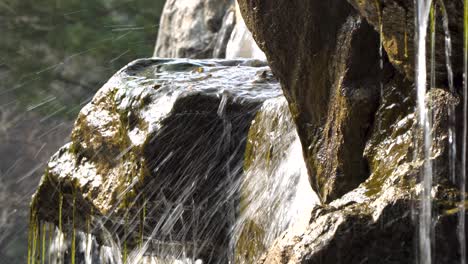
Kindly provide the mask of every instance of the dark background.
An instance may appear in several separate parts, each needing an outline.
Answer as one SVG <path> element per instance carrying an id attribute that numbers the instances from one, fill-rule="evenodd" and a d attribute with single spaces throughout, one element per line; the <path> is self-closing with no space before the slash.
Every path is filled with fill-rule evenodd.
<path id="1" fill-rule="evenodd" d="M 96 91 L 119 69 L 134 59 L 152 56 L 160 16 L 165 0 L 1 0 L 0 5 L 0 263 L 26 263 L 27 251 L 27 230 L 30 198 L 38 184 L 46 162 L 59 147 L 68 141 L 73 120 L 79 111 L 91 98 Z"/>

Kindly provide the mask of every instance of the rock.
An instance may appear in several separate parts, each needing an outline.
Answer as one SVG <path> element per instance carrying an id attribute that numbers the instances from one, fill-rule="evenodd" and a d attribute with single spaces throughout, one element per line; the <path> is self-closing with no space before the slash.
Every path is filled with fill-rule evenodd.
<path id="1" fill-rule="evenodd" d="M 314 211 L 312 220 L 306 231 L 299 235 L 292 235 L 285 233 L 281 239 L 277 241 L 260 263 L 309 263 L 313 264 L 344 263 L 356 264 L 363 263 L 413 263 L 418 259 L 417 252 L 417 233 L 418 227 L 414 219 L 418 215 L 414 215 L 414 197 L 410 194 L 394 188 L 389 188 L 384 191 L 378 200 L 356 203 L 352 203 L 339 207 L 331 206 L 319 208 Z M 448 213 L 450 206 L 437 206 L 436 209 L 441 214 L 434 220 L 435 242 L 437 249 L 433 259 L 434 263 L 459 263 L 459 254 L 458 247 L 453 245 L 457 242 L 458 234 L 454 227 L 457 223 L 457 215 Z"/>
<path id="2" fill-rule="evenodd" d="M 155 57 L 176 58 L 225 58 L 229 59 L 246 58 L 252 58 L 266 60 L 265 56 L 253 39 L 242 18 L 237 2 L 232 0 L 224 0 L 220 1 L 210 0 L 182 1 L 170 0 L 166 2 L 160 25 L 161 24 L 154 54 Z"/>
<path id="3" fill-rule="evenodd" d="M 307 226 L 312 208 L 318 204 L 318 198 L 312 190 L 308 181 L 308 176 L 303 157 L 300 142 L 285 97 L 281 97 L 270 99 L 264 102 L 262 107 L 257 113 L 249 130 L 244 166 L 244 176 L 241 181 L 240 194 L 240 211 L 233 230 L 233 243 L 235 247 L 235 263 L 256 263 L 261 255 L 269 248 L 277 237 L 284 231 L 289 228 L 293 230 L 302 230 Z"/>
<path id="4" fill-rule="evenodd" d="M 260 1 L 241 0 L 239 3 L 248 27 L 252 32 L 257 42 L 265 52 L 273 71 L 280 81 L 298 129 L 313 189 L 318 193 L 322 201 L 329 202 L 355 188 L 368 177 L 369 173 L 363 154 L 364 147 L 371 130 L 375 112 L 379 103 L 379 87 L 384 77 L 379 69 L 378 36 L 368 23 L 360 18 L 351 6 L 341 1 L 311 1 L 299 4 L 294 2 L 278 0 L 268 4 Z"/>
<path id="5" fill-rule="evenodd" d="M 417 126 L 416 95 L 410 71 L 404 62 L 398 64 L 390 40 L 386 40 L 384 53 L 379 54 L 379 34 L 372 19 L 362 15 L 366 11 L 341 1 L 310 1 L 298 3 L 284 0 L 269 1 L 251 0 L 238 0 L 247 26 L 266 55 L 273 72 L 279 79 L 298 129 L 313 189 L 318 193 L 323 204 L 313 211 L 308 228 L 298 234 L 296 230 L 288 230 L 280 237 L 262 258 L 262 263 L 414 263 L 418 258 L 418 218 L 422 168 L 422 136 Z M 438 88 L 434 87 L 427 93 L 427 105 L 432 115 L 432 135 L 434 143 L 431 150 L 431 160 L 434 165 L 433 205 L 435 234 L 432 240 L 437 247 L 433 257 L 434 263 L 459 263 L 459 244 L 455 225 L 460 207 L 461 195 L 448 176 L 448 110 L 450 106 L 460 107 L 458 96 L 450 93 L 446 83 L 439 76 Z M 385 1 L 389 17 L 387 25 L 402 31 L 400 13 L 389 10 L 402 1 Z M 458 10 L 452 19 L 457 22 L 460 18 Z M 368 1 L 355 1 L 369 8 Z M 455 77 L 455 89 L 459 89 L 459 83 Z M 462 126 L 457 121 L 457 130 Z"/>
<path id="6" fill-rule="evenodd" d="M 410 79 L 414 81 L 414 75 L 415 55 L 414 44 L 415 29 L 414 24 L 415 18 L 414 1 L 407 1 L 385 0 L 380 1 L 368 0 L 348 0 L 359 12 L 363 16 L 372 24 L 377 32 L 380 32 L 380 26 L 382 26 L 382 35 L 383 45 L 387 53 L 392 64 Z M 453 53 L 451 59 L 453 71 L 454 69 L 455 78 L 461 82 L 461 77 L 463 66 L 463 1 L 442 0 L 437 2 L 436 14 L 436 67 L 437 81 L 441 83 L 447 83 L 447 78 L 445 48 L 445 34 L 443 26 L 444 12 L 445 12 L 451 39 Z M 428 41 L 428 62 L 430 59 L 430 41 Z"/>
<path id="7" fill-rule="evenodd" d="M 232 26 L 226 21 L 229 17 L 225 17 L 234 4 L 232 0 L 198 0 L 190 1 L 168 0 L 165 5 L 161 19 L 159 32 L 154 54 L 155 57 L 174 58 L 213 58 L 213 53 L 219 42 L 226 43 L 225 39 L 231 34 Z M 218 56 L 222 56 L 223 52 L 218 45 Z M 226 25 L 223 29 L 223 24 Z"/>
<path id="8" fill-rule="evenodd" d="M 236 1 L 235 10 L 236 23 L 231 35 L 229 41 L 226 46 L 226 58 L 230 59 L 237 58 L 252 58 L 266 60 L 265 54 L 263 52 L 258 46 L 253 38 L 244 21 L 240 11 L 238 3 Z"/>
<path id="9" fill-rule="evenodd" d="M 265 63 L 254 60 L 233 60 L 227 61 L 207 60 L 141 59 L 130 64 L 119 72 L 98 92 L 90 103 L 82 109 L 73 129 L 72 142 L 64 146 L 49 162 L 44 176 L 32 202 L 32 218 L 52 223 L 62 228 L 68 238 L 73 229 L 94 233 L 105 244 L 110 240 L 101 234 L 105 229 L 114 235 L 113 240 L 121 243 L 123 250 L 131 250 L 144 243 L 144 250 L 150 250 L 159 257 L 177 257 L 185 255 L 212 263 L 222 263 L 228 256 L 227 234 L 234 220 L 236 206 L 234 202 L 238 197 L 238 193 L 230 189 L 232 183 L 238 180 L 243 164 L 245 141 L 251 122 L 260 106 L 266 99 L 281 96 L 281 91 Z"/>
<path id="10" fill-rule="evenodd" d="M 261 263 L 393 263 L 414 263 L 418 258 L 418 242 L 419 199 L 422 187 L 418 180 L 422 170 L 423 162 L 407 154 L 418 151 L 415 144 L 421 145 L 421 135 L 413 132 L 417 118 L 412 107 L 404 108 L 412 103 L 400 100 L 406 96 L 394 83 L 389 89 L 385 89 L 384 97 L 388 99 L 378 111 L 376 126 L 381 126 L 381 130 L 372 136 L 366 146 L 365 154 L 369 160 L 372 173 L 368 179 L 357 188 L 332 202 L 314 209 L 309 225 L 304 231 L 288 230 L 280 237 L 263 257 Z M 434 177 L 436 184 L 432 190 L 434 228 L 433 245 L 435 245 L 433 259 L 434 263 L 460 263 L 460 255 L 457 229 L 460 194 L 448 180 L 446 168 L 448 151 L 446 142 L 447 138 L 448 110 L 450 104 L 457 104 L 458 100 L 443 89 L 433 89 L 428 95 L 429 107 L 432 111 L 434 123 L 433 136 L 435 140 L 431 156 L 437 169 Z"/>
<path id="11" fill-rule="evenodd" d="M 235 11 L 232 7 L 230 8 L 229 8 L 225 15 L 223 19 L 223 22 L 220 30 L 217 35 L 216 45 L 215 45 L 213 53 L 213 57 L 216 58 L 226 58 L 227 46 L 230 40 L 233 31 L 236 26 L 237 19 Z"/>

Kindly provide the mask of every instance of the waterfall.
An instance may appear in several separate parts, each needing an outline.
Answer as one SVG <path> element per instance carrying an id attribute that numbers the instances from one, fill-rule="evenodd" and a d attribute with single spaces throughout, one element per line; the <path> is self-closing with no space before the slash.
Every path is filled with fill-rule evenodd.
<path id="1" fill-rule="evenodd" d="M 424 161 L 421 198 L 421 210 L 419 218 L 419 241 L 420 263 L 429 264 L 432 262 L 431 255 L 431 243 L 432 205 L 431 194 L 433 175 L 432 166 L 430 158 L 432 144 L 430 120 L 425 98 L 426 92 L 426 83 L 427 79 L 426 68 L 426 40 L 429 14 L 431 7 L 431 0 L 417 0 L 416 5 L 416 45 L 417 49 L 416 58 L 416 77 L 417 99 L 419 118 L 419 124 L 423 131 L 422 135 L 424 139 L 423 149 Z"/>
<path id="2" fill-rule="evenodd" d="M 72 137 L 72 143 L 65 145 L 49 162 L 46 174 L 33 200 L 30 243 L 30 264 L 37 264 L 36 259 L 46 255 L 52 255 L 51 263 L 98 263 L 119 264 L 150 263 L 211 264 L 232 262 L 247 263 L 261 255 L 283 231 L 289 228 L 303 229 L 307 226 L 312 208 L 318 201 L 310 186 L 299 139 L 286 99 L 266 63 L 258 60 L 179 60 L 153 58 L 139 60 L 130 64 L 112 78 L 80 113 Z M 53 223 L 54 231 L 40 227 L 43 221 Z M 47 233 L 53 242 L 46 243 L 37 238 Z M 55 188 L 59 193 L 48 192 Z"/>
<path id="3" fill-rule="evenodd" d="M 252 58 L 264 60 L 267 59 L 265 55 L 258 46 L 254 40 L 251 33 L 248 29 L 242 17 L 238 3 L 236 2 L 236 12 L 235 10 L 236 23 L 226 48 L 226 58 L 230 59 L 237 58 Z"/>
<path id="4" fill-rule="evenodd" d="M 468 0 L 464 0 L 464 38 L 463 53 L 464 63 L 463 86 L 463 123 L 462 146 L 461 151 L 462 155 L 460 177 L 460 188 L 461 198 L 458 227 L 461 257 L 461 264 L 466 264 L 467 253 L 466 252 L 465 222 L 466 212 L 465 204 L 466 194 L 465 196 L 466 188 L 466 174 L 467 166 L 466 162 L 467 148 L 468 126 L 467 122 L 468 114 Z"/>
<path id="5" fill-rule="evenodd" d="M 233 229 L 232 242 L 236 254 L 235 263 L 254 263 L 260 257 L 264 250 L 270 247 L 275 239 L 286 229 L 299 231 L 304 230 L 308 223 L 311 210 L 318 202 L 318 198 L 311 188 L 308 179 L 308 175 L 305 165 L 300 142 L 285 97 L 280 97 L 266 101 L 250 128 L 247 155 L 247 165 L 245 169 L 245 175 L 240 186 L 241 200 L 241 210 Z"/>
<path id="6" fill-rule="evenodd" d="M 456 116 L 456 106 L 452 103 L 448 108 L 448 114 L 449 118 L 448 131 L 449 155 L 449 176 L 452 181 L 456 184 L 457 165 L 456 163 L 457 155 L 456 151 L 457 147 L 457 140 L 455 128 Z M 438 2 L 442 14 L 445 44 L 445 56 L 447 75 L 449 87 L 449 91 L 453 94 L 455 94 L 452 65 L 451 61 L 452 53 L 452 48 L 451 37 L 449 27 L 449 18 L 443 1 Z M 436 10 L 435 5 L 434 6 L 434 10 Z M 433 34 L 435 35 L 435 31 Z M 433 52 L 435 53 L 435 49 Z"/>

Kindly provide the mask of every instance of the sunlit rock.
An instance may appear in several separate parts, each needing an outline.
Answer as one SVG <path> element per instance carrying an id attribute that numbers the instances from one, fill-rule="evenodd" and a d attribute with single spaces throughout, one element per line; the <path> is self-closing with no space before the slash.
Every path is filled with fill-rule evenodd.
<path id="1" fill-rule="evenodd" d="M 258 46 L 253 38 L 251 33 L 246 26 L 239 8 L 237 1 L 236 0 L 235 9 L 235 16 L 236 22 L 235 26 L 232 31 L 229 41 L 226 46 L 226 58 L 230 59 L 237 58 L 253 58 L 266 60 L 266 57 L 262 50 Z"/>
<path id="2" fill-rule="evenodd" d="M 245 175 L 241 183 L 240 192 L 240 213 L 233 230 L 233 242 L 235 246 L 235 263 L 255 263 L 259 258 L 280 234 L 288 228 L 301 231 L 307 226 L 312 208 L 318 204 L 318 198 L 309 185 L 307 170 L 305 166 L 300 143 L 285 97 L 279 97 L 266 101 L 255 117 L 250 128 L 247 144 L 244 166 Z"/>
<path id="3" fill-rule="evenodd" d="M 165 5 L 161 19 L 158 38 L 155 49 L 154 56 L 170 58 L 213 58 L 213 54 L 217 45 L 226 46 L 225 45 L 225 40 L 219 40 L 222 44 L 217 44 L 218 38 L 225 39 L 230 35 L 229 25 L 225 18 L 225 16 L 233 6 L 234 0 L 187 0 L 183 1 L 177 0 L 168 0 Z M 222 55 L 224 51 L 220 50 L 217 55 Z M 223 25 L 227 26 L 223 29 Z"/>
<path id="4" fill-rule="evenodd" d="M 404 67 L 414 62 L 414 58 L 396 66 L 392 48 L 390 36 L 384 36 L 384 51 L 380 54 L 380 40 L 377 23 L 362 14 L 376 3 L 382 3 L 389 13 L 383 28 L 395 26 L 399 34 L 406 29 L 398 25 L 405 23 L 405 12 L 392 11 L 390 7 L 413 4 L 399 1 L 354 1 L 368 9 L 363 11 L 343 1 L 308 1 L 299 3 L 283 0 L 266 2 L 258 0 L 238 0 L 247 26 L 266 55 L 273 72 L 279 79 L 298 129 L 312 186 L 324 204 L 314 209 L 307 229 L 298 233 L 292 230 L 285 231 L 262 258 L 263 263 L 413 263 L 420 257 L 418 236 L 420 204 L 422 190 L 421 181 L 423 170 L 423 142 L 417 122 L 416 95 L 413 80 Z M 436 75 L 438 87 L 431 87 L 426 96 L 427 106 L 430 112 L 432 145 L 430 159 L 434 166 L 432 193 L 432 224 L 424 227 L 432 230 L 433 263 L 461 263 L 461 239 L 467 234 L 458 234 L 457 221 L 467 222 L 458 216 L 466 205 L 448 173 L 449 163 L 448 155 L 449 107 L 460 109 L 458 95 L 449 91 L 445 76 Z M 449 14 L 450 29 L 458 39 L 453 42 L 455 48 L 460 42 L 461 10 Z M 455 124 L 456 130 L 461 131 L 463 122 L 461 110 Z M 461 91 L 461 77 L 455 78 L 455 91 Z M 450 10 L 462 2 L 444 1 Z M 438 59 L 436 63 L 438 70 L 445 61 Z M 445 52 L 441 46 L 437 46 L 437 53 Z M 461 69 L 458 61 L 453 66 Z M 414 13 L 410 7 L 407 12 Z"/>
<path id="5" fill-rule="evenodd" d="M 415 37 L 414 16 L 415 13 L 413 1 L 404 1 L 388 0 L 384 1 L 364 0 L 348 0 L 368 22 L 372 24 L 377 32 L 382 31 L 383 46 L 388 55 L 390 62 L 410 79 L 414 79 L 415 59 L 415 48 L 414 41 Z M 446 72 L 445 49 L 445 34 L 442 20 L 447 19 L 453 54 L 451 58 L 452 65 L 455 75 L 461 75 L 463 67 L 463 1 L 442 0 L 444 1 L 435 1 L 436 7 L 435 23 L 436 27 L 436 69 L 437 81 L 442 83 L 447 80 Z M 430 55 L 429 51 L 427 57 L 429 62 Z"/>
<path id="6" fill-rule="evenodd" d="M 259 48 L 245 24 L 236 1 L 230 0 L 225 1 L 201 0 L 191 1 L 169 0 L 165 5 L 158 37 L 156 44 L 154 55 L 159 57 L 176 58 L 226 58 L 230 59 L 243 58 L 252 58 L 266 60 L 265 55 Z"/>
<path id="7" fill-rule="evenodd" d="M 77 249 L 71 246 L 77 230 L 92 234 L 101 245 L 111 248 L 111 256 L 125 260 L 139 259 L 149 254 L 162 259 L 200 259 L 207 263 L 222 263 L 230 257 L 229 234 L 235 220 L 239 195 L 236 187 L 243 167 L 247 134 L 253 118 L 265 100 L 281 96 L 279 85 L 264 62 L 253 60 L 232 60 L 228 61 L 206 60 L 141 59 L 130 64 L 111 78 L 79 114 L 72 135 L 72 142 L 64 146 L 49 162 L 44 176 L 32 202 L 32 225 L 36 226 L 41 221 L 52 223 L 64 233 L 69 247 Z M 33 233 L 39 232 L 40 228 L 33 228 Z"/>
<path id="8" fill-rule="evenodd" d="M 342 1 L 307 1 L 299 5 L 293 1 L 279 0 L 267 5 L 257 1 L 247 1 L 241 0 L 239 4 L 247 25 L 259 45 L 266 54 L 273 71 L 280 81 L 296 124 L 301 141 L 312 186 L 323 202 L 330 202 L 356 187 L 368 177 L 369 173 L 366 162 L 363 156 L 364 147 L 373 126 L 374 114 L 378 106 L 381 75 L 379 70 L 378 35 L 366 21 L 360 18 L 350 4 Z"/>

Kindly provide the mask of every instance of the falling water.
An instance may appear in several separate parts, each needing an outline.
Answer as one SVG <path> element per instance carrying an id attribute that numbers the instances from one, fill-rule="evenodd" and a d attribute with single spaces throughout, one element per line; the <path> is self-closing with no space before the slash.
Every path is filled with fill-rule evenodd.
<path id="1" fill-rule="evenodd" d="M 250 238 L 256 238 L 255 251 L 247 251 L 255 259 L 288 227 L 303 228 L 307 225 L 309 213 L 318 200 L 310 186 L 299 139 L 286 101 L 277 82 L 264 62 L 256 60 L 201 61 L 149 59 L 135 62 L 119 73 L 103 87 L 81 113 L 87 119 L 76 126 L 91 126 L 106 136 L 114 122 L 109 113 L 125 113 L 124 117 L 134 120 L 134 124 L 119 132 L 129 137 L 127 142 L 114 159 L 121 161 L 115 165 L 124 167 L 123 179 L 127 183 L 115 192 L 95 169 L 91 161 L 78 162 L 71 144 L 64 146 L 48 163 L 48 175 L 54 175 L 64 182 L 86 180 L 89 185 L 106 186 L 104 191 L 95 191 L 99 195 L 111 189 L 116 196 L 107 212 L 83 209 L 83 203 L 88 204 L 67 192 L 62 193 L 60 185 L 45 185 L 44 190 L 58 188 L 60 194 L 42 193 L 38 191 L 37 197 L 47 197 L 53 201 L 42 204 L 46 212 L 55 211 L 49 220 L 57 225 L 47 249 L 52 258 L 48 263 L 101 263 L 118 264 L 151 263 L 210 264 L 231 262 L 242 257 L 251 244 Z M 32 259 L 42 254 L 37 250 L 46 244 L 39 241 L 40 223 L 35 217 L 32 222 L 31 245 Z M 114 107 L 109 111 L 94 107 L 104 97 Z M 136 174 L 132 164 L 144 164 L 145 175 Z M 128 156 L 136 145 L 141 152 Z M 93 155 L 104 155 L 99 148 Z M 105 177 L 114 177 L 113 173 L 106 172 Z M 97 138 L 105 145 L 108 139 Z M 91 198 L 92 202 L 107 198 Z M 50 184 L 46 177 L 42 184 Z M 87 140 L 76 144 L 86 144 Z M 36 209 L 41 212 L 41 204 Z"/>
<path id="2" fill-rule="evenodd" d="M 248 29 L 242 17 L 238 3 L 235 0 L 236 4 L 236 12 L 235 10 L 236 23 L 226 48 L 226 58 L 253 58 L 265 60 L 266 56 L 263 52 L 258 46 L 256 42 L 255 42 L 251 33 Z"/>
<path id="3" fill-rule="evenodd" d="M 380 97 L 382 101 L 384 98 L 384 88 L 383 77 L 384 67 L 383 46 L 383 19 L 382 8 L 380 2 L 377 0 L 375 0 L 375 4 L 378 12 L 379 30 L 379 59 L 380 75 L 381 73 L 380 80 Z M 381 124 L 379 121 L 379 127 Z M 383 106 L 383 101 L 381 103 Z M 380 131 L 380 127 L 379 128 Z"/>
<path id="4" fill-rule="evenodd" d="M 455 128 L 456 116 L 456 104 L 451 104 L 448 108 L 448 112 L 449 122 L 448 127 L 449 155 L 449 176 L 452 182 L 456 183 L 456 173 L 457 175 L 456 166 L 456 161 L 457 153 L 456 155 L 457 141 Z M 455 94 L 455 90 L 454 86 L 452 65 L 451 61 L 452 53 L 452 48 L 451 37 L 449 27 L 449 18 L 443 1 L 438 2 L 442 14 L 444 34 L 445 44 L 445 55 L 448 84 L 449 84 L 449 89 L 452 94 Z"/>
<path id="5" fill-rule="evenodd" d="M 416 0 L 416 45 L 417 49 L 416 60 L 416 75 L 417 101 L 419 117 L 419 123 L 423 131 L 424 142 L 423 147 L 424 163 L 421 199 L 421 209 L 419 223 L 419 240 L 420 262 L 424 264 L 430 264 L 432 260 L 431 257 L 431 243 L 432 203 L 431 199 L 432 177 L 432 165 L 430 160 L 432 141 L 430 130 L 430 121 L 425 99 L 427 75 L 426 70 L 426 40 L 429 14 L 432 0 Z"/>
<path id="6" fill-rule="evenodd" d="M 466 162 L 467 148 L 468 126 L 467 122 L 468 114 L 468 0 L 464 0 L 464 43 L 463 47 L 464 53 L 463 55 L 464 59 L 463 91 L 463 123 L 462 146 L 462 156 L 460 176 L 460 185 L 461 201 L 460 206 L 458 230 L 460 246 L 461 258 L 461 264 L 466 264 L 466 260 L 467 256 L 466 251 L 465 223 L 466 211 L 465 204 L 466 194 L 465 196 L 466 188 Z"/>
<path id="7" fill-rule="evenodd" d="M 249 133 L 248 158 L 252 159 L 246 169 L 244 178 L 241 184 L 241 211 L 233 230 L 232 244 L 236 251 L 235 263 L 243 264 L 254 263 L 260 257 L 264 250 L 270 247 L 275 239 L 290 226 L 290 230 L 303 230 L 307 225 L 312 207 L 318 203 L 318 198 L 312 190 L 308 181 L 308 176 L 303 157 L 301 145 L 285 97 L 279 97 L 265 102 L 257 117 L 253 122 Z"/>

